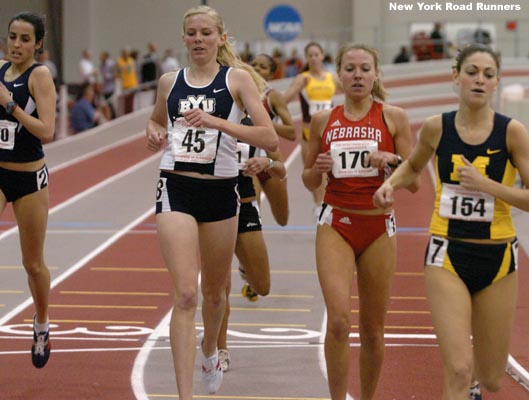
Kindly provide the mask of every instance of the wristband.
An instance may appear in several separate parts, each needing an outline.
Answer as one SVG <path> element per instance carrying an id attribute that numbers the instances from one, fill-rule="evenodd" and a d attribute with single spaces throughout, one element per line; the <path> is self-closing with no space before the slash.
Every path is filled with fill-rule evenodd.
<path id="1" fill-rule="evenodd" d="M 267 170 L 271 168 L 272 168 L 273 164 L 274 164 L 274 160 L 270 158 L 268 158 L 269 162 L 268 166 L 264 169 Z"/>
<path id="2" fill-rule="evenodd" d="M 387 163 L 388 166 L 392 168 L 396 168 L 404 162 L 404 161 L 401 156 L 397 154 L 397 162 L 396 164 L 392 163 Z"/>
<path id="3" fill-rule="evenodd" d="M 18 106 L 18 104 L 14 101 L 12 100 L 7 103 L 5 108 L 8 115 L 12 115 L 12 114 Z"/>

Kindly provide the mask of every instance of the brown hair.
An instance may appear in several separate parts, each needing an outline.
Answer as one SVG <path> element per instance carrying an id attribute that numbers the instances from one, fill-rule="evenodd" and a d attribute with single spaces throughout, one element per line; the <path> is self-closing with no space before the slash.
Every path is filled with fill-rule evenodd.
<path id="1" fill-rule="evenodd" d="M 500 57 L 497 53 L 492 50 L 492 48 L 486 45 L 478 43 L 471 43 L 460 49 L 456 57 L 453 67 L 459 74 L 463 62 L 469 57 L 475 53 L 482 52 L 490 54 L 494 61 L 496 65 L 499 73 L 500 67 Z"/>
<path id="2" fill-rule="evenodd" d="M 323 55 L 324 53 L 324 51 L 322 47 L 318 42 L 312 41 L 305 46 L 304 51 L 305 56 L 307 55 L 309 48 L 313 47 L 317 47 L 321 52 Z"/>

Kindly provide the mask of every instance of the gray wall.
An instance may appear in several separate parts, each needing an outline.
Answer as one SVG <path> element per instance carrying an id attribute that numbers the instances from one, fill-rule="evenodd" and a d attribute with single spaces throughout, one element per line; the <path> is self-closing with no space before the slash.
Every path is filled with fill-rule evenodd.
<path id="1" fill-rule="evenodd" d="M 208 4 L 217 9 L 224 18 L 230 36 L 238 42 L 238 49 L 242 49 L 244 42 L 250 42 L 253 51 L 269 51 L 278 46 L 287 56 L 294 47 L 300 49 L 311 39 L 319 40 L 329 52 L 334 53 L 341 43 L 352 40 L 376 46 L 380 50 L 383 63 L 389 63 L 402 45 L 408 45 L 411 24 L 420 22 L 429 23 L 440 21 L 446 24 L 457 22 L 466 23 L 493 23 L 497 32 L 496 48 L 505 56 L 517 56 L 527 57 L 529 53 L 529 0 L 482 0 L 488 4 L 520 4 L 522 11 L 418 11 L 416 1 L 397 0 L 393 3 L 414 4 L 414 11 L 389 11 L 389 0 L 208 0 Z M 64 79 L 68 82 L 79 81 L 78 64 L 83 48 L 91 48 L 95 60 L 102 50 L 108 50 L 115 58 L 123 46 L 137 48 L 144 55 L 148 41 L 155 40 L 158 44 L 160 53 L 166 48 L 175 48 L 181 63 L 187 62 L 181 39 L 181 18 L 185 11 L 191 7 L 200 4 L 201 0 L 63 0 L 63 29 Z M 296 41 L 282 44 L 269 40 L 266 36 L 263 27 L 264 16 L 272 6 L 288 3 L 298 9 L 304 21 L 304 32 Z M 0 28 L 4 30 L 11 15 L 21 10 L 28 9 L 42 12 L 46 10 L 46 0 L 0 0 Z M 518 20 L 518 32 L 511 32 L 506 29 L 507 20 Z M 454 0 L 453 3 L 476 4 L 475 0 Z M 432 5 L 437 1 L 421 0 Z M 444 5 L 446 1 L 438 1 Z"/>
<path id="2" fill-rule="evenodd" d="M 167 48 L 175 48 L 181 63 L 185 63 L 185 53 L 181 38 L 181 22 L 183 14 L 190 8 L 200 4 L 198 0 L 64 0 L 64 45 L 66 82 L 79 80 L 77 64 L 83 48 L 90 48 L 95 56 L 103 50 L 109 50 L 113 56 L 117 56 L 121 47 L 128 46 L 139 50 L 141 55 L 145 53 L 147 44 L 150 40 L 156 40 L 160 53 Z M 270 41 L 266 36 L 263 28 L 264 16 L 271 7 L 285 2 L 274 0 L 209 0 L 208 4 L 219 11 L 227 27 L 229 36 L 235 39 L 238 49 L 242 49 L 244 42 L 248 41 L 257 51 L 268 51 L 273 47 L 281 47 L 281 44 Z M 287 3 L 297 8 L 303 19 L 304 31 L 300 38 L 300 46 L 312 39 L 321 38 L 326 41 L 337 43 L 350 38 L 352 16 L 351 0 L 288 0 Z M 283 49 L 288 53 L 292 44 Z"/>
<path id="3" fill-rule="evenodd" d="M 503 54 L 502 55 L 511 57 L 516 56 L 525 57 L 529 56 L 529 0 L 484 0 L 480 2 L 489 5 L 508 5 L 515 4 L 521 7 L 521 11 L 477 11 L 476 7 L 479 2 L 474 0 L 454 0 L 450 2 L 456 4 L 472 5 L 473 11 L 419 11 L 417 1 L 401 0 L 394 1 L 386 0 L 354 0 L 353 21 L 355 40 L 363 40 L 370 41 L 377 46 L 382 53 L 386 62 L 390 62 L 392 58 L 398 51 L 401 45 L 406 44 L 410 27 L 412 23 L 440 21 L 444 24 L 471 23 L 494 24 L 497 34 L 497 41 L 492 45 Z M 414 5 L 414 11 L 391 11 L 389 5 L 390 3 L 410 4 Z M 518 32 L 512 32 L 505 29 L 508 20 L 516 20 L 518 24 Z M 447 1 L 420 0 L 421 3 L 432 4 L 439 3 L 445 9 Z"/>

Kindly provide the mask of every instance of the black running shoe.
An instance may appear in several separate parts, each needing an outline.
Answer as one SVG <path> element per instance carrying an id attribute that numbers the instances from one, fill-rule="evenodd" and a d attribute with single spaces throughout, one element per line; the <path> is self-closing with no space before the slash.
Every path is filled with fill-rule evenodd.
<path id="1" fill-rule="evenodd" d="M 33 324 L 33 343 L 31 353 L 32 351 L 32 361 L 33 365 L 37 368 L 43 368 L 46 364 L 50 356 L 51 348 L 51 344 L 49 338 L 49 330 L 44 332 L 35 332 L 36 315 L 35 314 Z"/>

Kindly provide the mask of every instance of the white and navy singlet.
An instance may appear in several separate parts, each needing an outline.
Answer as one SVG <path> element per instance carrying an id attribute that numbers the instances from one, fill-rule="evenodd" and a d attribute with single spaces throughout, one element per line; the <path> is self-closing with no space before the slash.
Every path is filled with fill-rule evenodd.
<path id="1" fill-rule="evenodd" d="M 228 83 L 228 79 L 231 67 L 221 66 L 216 76 L 208 85 L 198 87 L 188 83 L 187 76 L 188 67 L 177 72 L 175 81 L 167 100 L 168 122 L 168 144 L 163 153 L 160 165 L 161 170 L 194 172 L 221 177 L 236 177 L 238 173 L 237 156 L 237 139 L 219 130 L 206 128 L 196 128 L 185 126 L 183 122 L 183 113 L 189 109 L 199 108 L 212 115 L 238 124 L 244 114 L 238 107 L 231 94 Z"/>
<path id="2" fill-rule="evenodd" d="M 38 160 L 44 157 L 44 153 L 40 139 L 32 134 L 12 115 L 8 115 L 4 108 L 0 106 L 0 161 L 13 162 L 29 162 Z M 33 70 L 42 64 L 35 63 L 14 80 L 10 81 L 5 81 L 5 74 L 12 63 L 6 62 L 0 69 L 0 80 L 11 94 L 13 99 L 18 105 L 22 109 L 33 117 L 38 118 L 36 103 L 31 94 L 29 88 L 29 78 Z"/>

